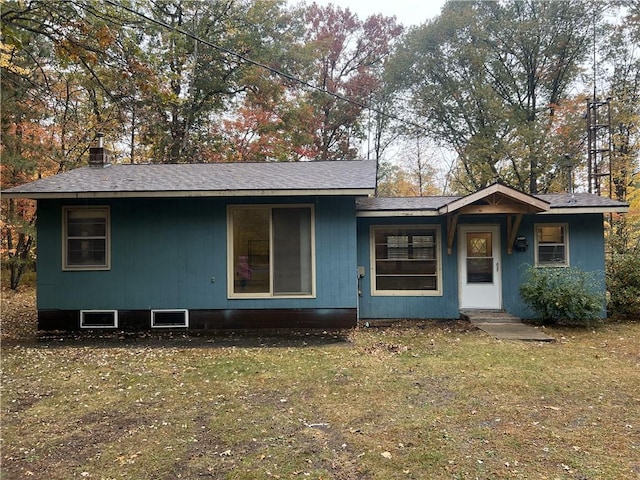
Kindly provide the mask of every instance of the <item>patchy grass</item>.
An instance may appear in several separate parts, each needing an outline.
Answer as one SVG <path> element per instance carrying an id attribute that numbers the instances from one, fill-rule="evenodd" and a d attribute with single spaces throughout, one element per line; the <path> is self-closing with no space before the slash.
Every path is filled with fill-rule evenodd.
<path id="1" fill-rule="evenodd" d="M 17 294 L 3 290 L 2 400 L 2 478 L 174 479 L 178 478 L 253 479 L 271 478 L 352 479 L 634 479 L 640 476 L 640 324 L 610 324 L 595 330 L 545 329 L 559 341 L 552 343 L 499 342 L 461 322 L 406 324 L 334 333 L 187 335 L 179 333 L 127 335 L 121 333 L 71 336 L 35 336 L 32 289 Z"/>

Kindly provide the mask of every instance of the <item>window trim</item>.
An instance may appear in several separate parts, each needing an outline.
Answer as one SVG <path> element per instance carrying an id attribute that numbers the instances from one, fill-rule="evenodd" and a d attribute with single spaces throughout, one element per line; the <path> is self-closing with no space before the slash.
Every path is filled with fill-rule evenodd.
<path id="1" fill-rule="evenodd" d="M 293 299 L 316 298 L 316 252 L 315 205 L 308 203 L 298 203 L 294 204 L 237 204 L 227 205 L 227 299 Z M 238 293 L 234 292 L 234 284 L 235 276 L 233 242 L 233 210 L 238 209 L 245 209 L 268 210 L 271 212 L 275 209 L 293 209 L 296 208 L 309 208 L 310 212 L 310 239 L 311 261 L 311 293 L 291 294 L 275 294 L 273 291 L 274 287 L 273 272 L 273 257 L 274 253 L 273 244 L 273 218 L 272 213 L 269 218 L 269 292 L 261 293 L 252 292 L 248 293 Z"/>
<path id="2" fill-rule="evenodd" d="M 380 224 L 370 226 L 370 232 L 369 236 L 370 244 L 370 286 L 371 296 L 443 296 L 442 265 L 442 244 L 441 225 L 417 224 L 392 224 L 388 225 Z M 436 245 L 435 259 L 436 261 L 436 276 L 437 288 L 434 290 L 381 290 L 376 288 L 376 254 L 375 235 L 377 230 L 387 230 L 387 229 L 428 230 L 435 231 Z"/>
<path id="3" fill-rule="evenodd" d="M 535 259 L 535 266 L 541 268 L 563 268 L 570 267 L 570 251 L 569 246 L 570 244 L 568 223 L 536 223 L 534 226 L 534 243 L 535 247 L 534 251 Z M 564 239 L 565 261 L 562 263 L 540 263 L 539 258 L 539 249 L 540 245 L 538 231 L 539 227 L 563 227 Z"/>
<path id="4" fill-rule="evenodd" d="M 88 310 L 80 310 L 80 329 L 118 329 L 118 310 L 102 309 L 90 309 Z M 112 313 L 114 318 L 113 325 L 85 325 L 85 313 Z"/>
<path id="5" fill-rule="evenodd" d="M 177 309 L 151 309 L 151 328 L 189 328 L 189 310 L 176 308 Z M 163 324 L 157 325 L 155 322 L 155 317 L 157 313 L 184 313 L 184 320 L 183 324 L 175 324 L 169 325 Z"/>
<path id="6" fill-rule="evenodd" d="M 102 271 L 111 270 L 111 237 L 110 206 L 104 205 L 84 205 L 80 206 L 63 206 L 62 211 L 62 271 Z M 68 212 L 76 210 L 95 210 L 104 211 L 106 227 L 105 230 L 105 265 L 68 265 L 68 236 L 67 232 L 68 228 L 67 222 Z"/>

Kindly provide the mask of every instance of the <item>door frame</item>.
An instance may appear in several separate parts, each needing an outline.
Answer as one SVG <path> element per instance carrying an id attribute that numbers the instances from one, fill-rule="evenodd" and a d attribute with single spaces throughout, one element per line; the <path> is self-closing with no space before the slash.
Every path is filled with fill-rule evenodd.
<path id="1" fill-rule="evenodd" d="M 458 294 L 459 308 L 464 309 L 501 310 L 503 305 L 502 290 L 502 265 L 501 230 L 500 224 L 494 223 L 489 224 L 458 224 L 458 260 L 457 264 L 458 274 Z M 468 305 L 464 303 L 465 288 L 467 288 L 466 269 L 466 234 L 469 232 L 492 232 L 493 274 L 493 290 L 492 299 L 495 296 L 496 303 L 492 302 L 488 305 Z"/>

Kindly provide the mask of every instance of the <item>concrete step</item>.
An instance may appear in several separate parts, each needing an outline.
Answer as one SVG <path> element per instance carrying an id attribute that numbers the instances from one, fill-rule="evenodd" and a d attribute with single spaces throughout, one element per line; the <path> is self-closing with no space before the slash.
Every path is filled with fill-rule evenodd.
<path id="1" fill-rule="evenodd" d="M 538 329 L 523 323 L 520 318 L 511 315 L 503 311 L 471 310 L 465 310 L 460 312 L 461 318 L 468 321 L 490 335 L 494 336 L 497 339 L 512 340 L 545 341 L 554 341 L 554 338 L 547 335 Z"/>
<path id="2" fill-rule="evenodd" d="M 464 310 L 460 312 L 461 314 L 461 318 L 475 324 L 480 323 L 521 323 L 521 319 L 511 315 L 503 311 L 479 310 Z"/>

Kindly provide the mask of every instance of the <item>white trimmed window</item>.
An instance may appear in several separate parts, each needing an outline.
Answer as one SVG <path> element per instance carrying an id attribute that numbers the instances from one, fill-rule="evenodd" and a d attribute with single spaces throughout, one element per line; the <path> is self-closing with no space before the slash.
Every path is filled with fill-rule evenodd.
<path id="1" fill-rule="evenodd" d="M 110 230 L 109 207 L 63 207 L 63 260 L 62 264 L 64 270 L 108 270 L 110 266 L 109 234 Z"/>
<path id="2" fill-rule="evenodd" d="M 535 253 L 536 257 L 535 260 L 537 266 L 569 266 L 568 235 L 568 229 L 567 224 L 537 224 L 535 227 Z"/>
<path id="3" fill-rule="evenodd" d="M 312 205 L 301 205 L 279 206 L 228 206 L 228 286 L 229 296 L 234 298 L 279 297 L 313 297 L 315 289 L 315 251 L 314 210 Z"/>
<path id="4" fill-rule="evenodd" d="M 441 295 L 441 258 L 440 231 L 439 226 L 373 226 L 371 230 L 371 241 L 372 295 Z"/>
<path id="5" fill-rule="evenodd" d="M 151 311 L 151 324 L 152 328 L 171 328 L 188 327 L 189 323 L 189 319 L 188 310 L 184 309 L 156 309 Z"/>
<path id="6" fill-rule="evenodd" d="M 80 310 L 80 328 L 118 328 L 118 310 Z"/>

